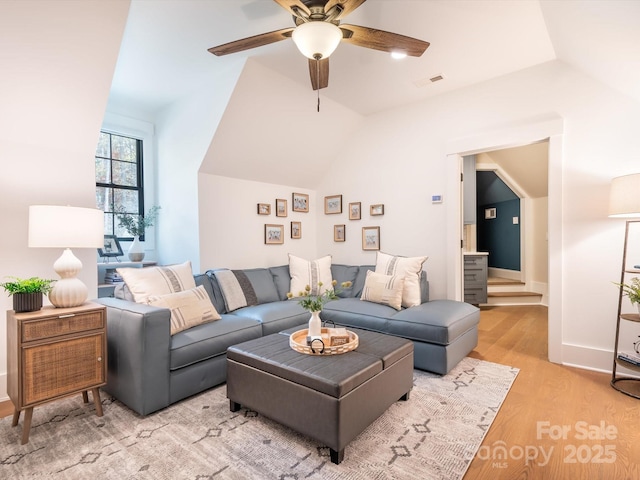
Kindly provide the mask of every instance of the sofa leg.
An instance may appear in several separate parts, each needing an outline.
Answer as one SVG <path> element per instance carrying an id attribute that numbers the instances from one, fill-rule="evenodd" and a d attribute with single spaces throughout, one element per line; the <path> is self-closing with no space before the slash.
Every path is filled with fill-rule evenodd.
<path id="1" fill-rule="evenodd" d="M 230 411 L 232 412 L 236 412 L 240 410 L 242 405 L 232 400 L 230 400 Z"/>
<path id="2" fill-rule="evenodd" d="M 403 395 L 399 400 L 402 401 L 408 401 L 410 398 L 410 391 L 409 391 Z"/>
<path id="3" fill-rule="evenodd" d="M 335 464 L 339 464 L 343 461 L 344 457 L 344 449 L 338 451 L 331 449 L 330 450 L 330 454 L 331 462 Z"/>

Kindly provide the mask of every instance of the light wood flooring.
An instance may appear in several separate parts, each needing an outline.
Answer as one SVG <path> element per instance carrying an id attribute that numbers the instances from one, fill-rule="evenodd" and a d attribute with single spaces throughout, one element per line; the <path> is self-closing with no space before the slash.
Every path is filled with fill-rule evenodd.
<path id="1" fill-rule="evenodd" d="M 466 475 L 464 480 L 567 479 L 573 480 L 586 479 L 640 479 L 640 468 L 637 463 L 640 456 L 640 401 L 614 390 L 609 384 L 610 375 L 550 363 L 547 359 L 547 308 L 543 306 L 513 306 L 509 307 L 486 307 L 482 309 L 479 330 L 479 344 L 470 356 L 519 368 L 520 372 Z M 506 456 L 498 458 L 506 449 Z M 550 437 L 557 433 L 555 440 Z"/>
<path id="2" fill-rule="evenodd" d="M 610 375 L 550 363 L 547 359 L 547 308 L 542 306 L 515 306 L 511 307 L 482 307 L 479 331 L 479 343 L 471 356 L 489 361 L 518 367 L 520 372 L 487 435 L 479 452 L 466 473 L 464 480 L 529 480 L 542 479 L 547 480 L 640 479 L 640 401 L 617 392 L 609 386 Z M 0 403 L 0 417 L 12 414 L 11 402 Z M 557 440 L 552 439 L 549 432 L 559 434 Z M 539 426 L 547 426 L 546 431 L 538 432 Z M 503 458 L 492 458 L 505 451 Z M 589 436 L 610 437 L 594 439 Z M 559 433 L 562 427 L 567 434 Z"/>

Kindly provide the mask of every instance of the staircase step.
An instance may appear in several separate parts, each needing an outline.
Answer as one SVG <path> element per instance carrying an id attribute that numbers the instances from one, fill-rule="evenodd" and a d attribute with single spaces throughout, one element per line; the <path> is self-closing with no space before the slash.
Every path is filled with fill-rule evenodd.
<path id="1" fill-rule="evenodd" d="M 537 296 L 542 297 L 542 294 L 534 292 L 517 291 L 519 292 L 489 292 L 487 297 L 532 297 Z"/>
<path id="2" fill-rule="evenodd" d="M 503 286 L 518 286 L 525 285 L 525 282 L 507 279 L 501 278 L 489 278 L 488 281 L 488 285 L 490 286 L 494 286 L 498 285 Z"/>

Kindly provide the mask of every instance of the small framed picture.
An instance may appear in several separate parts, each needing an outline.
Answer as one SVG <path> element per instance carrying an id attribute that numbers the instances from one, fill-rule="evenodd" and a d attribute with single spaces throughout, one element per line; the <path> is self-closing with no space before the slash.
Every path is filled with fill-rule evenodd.
<path id="1" fill-rule="evenodd" d="M 279 217 L 287 217 L 287 200 L 285 199 L 276 199 L 276 216 Z"/>
<path id="2" fill-rule="evenodd" d="M 291 238 L 294 239 L 301 239 L 302 235 L 301 228 L 301 222 L 297 221 L 292 221 L 291 224 Z"/>
<path id="3" fill-rule="evenodd" d="M 361 218 L 361 202 L 352 202 L 354 203 L 349 203 L 349 219 L 352 220 L 360 220 Z"/>
<path id="4" fill-rule="evenodd" d="M 325 204 L 324 207 L 324 214 L 338 214 L 342 213 L 342 195 L 334 195 L 332 196 L 328 196 L 324 197 Z"/>
<path id="5" fill-rule="evenodd" d="M 334 225 L 334 241 L 337 242 L 345 242 L 346 237 L 345 233 L 345 225 L 343 224 L 341 225 Z"/>
<path id="6" fill-rule="evenodd" d="M 104 243 L 103 248 L 98 248 L 98 253 L 100 257 L 118 257 L 123 255 L 123 252 L 116 235 L 104 235 Z"/>
<path id="7" fill-rule="evenodd" d="M 374 227 L 362 227 L 362 250 L 380 250 L 380 226 Z"/>
<path id="8" fill-rule="evenodd" d="M 376 204 L 370 206 L 370 215 L 373 216 L 384 215 L 384 204 Z"/>
<path id="9" fill-rule="evenodd" d="M 271 205 L 266 203 L 258 203 L 257 206 L 257 213 L 260 215 L 270 215 L 271 211 Z"/>
<path id="10" fill-rule="evenodd" d="M 266 224 L 265 223 L 264 242 L 266 244 L 284 244 L 284 225 Z"/>
<path id="11" fill-rule="evenodd" d="M 305 213 L 309 212 L 309 195 L 300 193 L 292 193 L 292 211 L 297 212 L 305 212 Z"/>
<path id="12" fill-rule="evenodd" d="M 497 217 L 497 213 L 496 208 L 488 208 L 486 209 L 485 210 L 485 219 L 496 219 Z"/>

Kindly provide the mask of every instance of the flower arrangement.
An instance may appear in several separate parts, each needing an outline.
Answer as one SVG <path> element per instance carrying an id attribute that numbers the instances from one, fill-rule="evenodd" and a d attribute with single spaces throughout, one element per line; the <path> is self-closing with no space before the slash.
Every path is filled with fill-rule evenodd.
<path id="1" fill-rule="evenodd" d="M 53 283 L 57 280 L 43 279 L 36 277 L 32 277 L 28 279 L 22 279 L 15 277 L 8 277 L 15 279 L 12 281 L 1 283 L 0 284 L 8 293 L 10 295 L 20 294 L 39 293 L 46 294 L 50 292 L 53 287 Z"/>
<path id="2" fill-rule="evenodd" d="M 310 312 L 320 312 L 328 301 L 338 299 L 337 294 L 343 290 L 336 290 L 337 280 L 332 280 L 332 288 L 326 290 L 320 295 L 310 295 L 311 287 L 307 285 L 304 292 L 299 292 L 298 297 L 302 297 L 299 303 L 302 307 Z M 349 288 L 353 285 L 351 281 L 341 282 L 341 288 Z M 287 293 L 287 298 L 291 299 L 295 297 L 292 292 Z M 318 281 L 318 287 L 322 287 L 323 283 Z"/>
<path id="3" fill-rule="evenodd" d="M 138 215 L 126 213 L 123 207 L 120 207 L 114 212 L 119 223 L 119 226 L 122 227 L 130 234 L 134 237 L 139 237 L 144 235 L 146 228 L 152 226 L 158 215 L 158 211 L 160 210 L 161 206 L 153 206 L 147 213 L 146 215 Z"/>
<path id="4" fill-rule="evenodd" d="M 640 278 L 636 277 L 632 278 L 630 284 L 620 283 L 615 283 L 618 287 L 622 288 L 623 294 L 627 296 L 632 304 L 640 304 Z"/>

